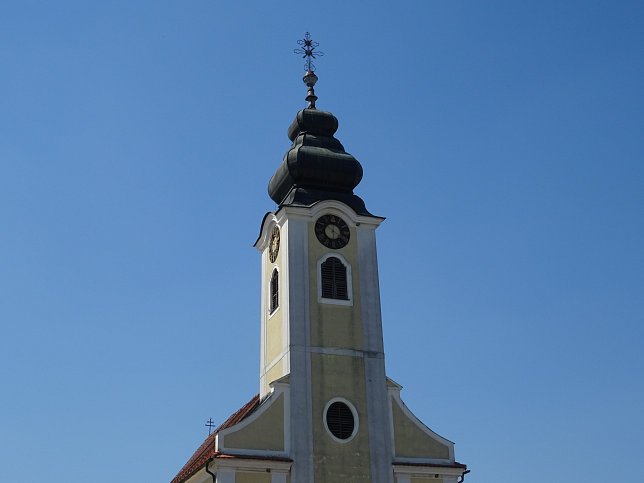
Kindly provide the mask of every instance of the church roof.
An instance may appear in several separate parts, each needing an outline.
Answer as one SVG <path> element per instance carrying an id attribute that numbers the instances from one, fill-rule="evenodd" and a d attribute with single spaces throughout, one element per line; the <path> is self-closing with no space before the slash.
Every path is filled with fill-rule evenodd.
<path id="1" fill-rule="evenodd" d="M 246 404 L 232 415 L 212 433 L 208 436 L 202 444 L 170 483 L 180 483 L 186 480 L 212 457 L 221 456 L 226 456 L 216 451 L 216 436 L 218 432 L 222 430 L 237 424 L 253 413 L 260 403 L 259 395 L 256 395 Z"/>
<path id="2" fill-rule="evenodd" d="M 361 199 L 352 192 L 362 179 L 363 173 L 362 166 L 353 156 L 345 151 L 343 146 L 334 136 L 338 126 L 338 120 L 332 113 L 312 108 L 307 108 L 298 112 L 288 131 L 288 136 L 293 145 L 285 155 L 281 164 L 269 182 L 268 191 L 271 198 L 280 206 L 311 206 L 320 200 L 333 199 L 341 201 L 353 208 L 357 214 L 370 215 Z"/>

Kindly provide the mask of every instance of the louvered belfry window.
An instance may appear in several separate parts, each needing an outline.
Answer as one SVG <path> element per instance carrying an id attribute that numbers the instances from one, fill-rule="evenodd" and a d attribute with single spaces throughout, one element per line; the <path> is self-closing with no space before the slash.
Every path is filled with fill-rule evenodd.
<path id="1" fill-rule="evenodd" d="M 271 277 L 270 284 L 270 313 L 274 312 L 279 306 L 279 279 L 278 270 L 274 269 Z"/>
<path id="2" fill-rule="evenodd" d="M 350 408 L 345 404 L 341 402 L 334 402 L 329 407 L 326 414 L 326 421 L 328 429 L 336 438 L 344 440 L 352 436 L 355 424 L 353 414 Z"/>
<path id="3" fill-rule="evenodd" d="M 348 300 L 347 279 L 347 270 L 341 260 L 335 257 L 329 257 L 326 261 L 321 264 L 321 274 L 322 298 Z"/>

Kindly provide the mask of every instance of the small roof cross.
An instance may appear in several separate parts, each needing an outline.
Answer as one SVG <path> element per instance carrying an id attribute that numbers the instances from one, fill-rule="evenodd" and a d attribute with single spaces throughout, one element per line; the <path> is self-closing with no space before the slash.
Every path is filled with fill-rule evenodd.
<path id="1" fill-rule="evenodd" d="M 213 426 L 214 428 L 215 426 L 215 424 L 211 417 L 209 419 L 205 425 L 206 426 L 209 428 L 209 435 L 211 434 Z"/>

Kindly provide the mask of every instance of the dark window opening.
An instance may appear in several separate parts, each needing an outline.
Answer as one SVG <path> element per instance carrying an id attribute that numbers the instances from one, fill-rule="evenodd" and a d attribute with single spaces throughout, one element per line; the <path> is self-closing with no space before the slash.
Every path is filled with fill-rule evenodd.
<path id="1" fill-rule="evenodd" d="M 279 304 L 279 285 L 278 272 L 276 268 L 272 274 L 270 282 L 270 313 L 274 312 L 278 308 Z"/>
<path id="2" fill-rule="evenodd" d="M 337 257 L 329 257 L 326 261 L 321 264 L 321 274 L 322 298 L 348 300 L 347 275 L 347 270 L 343 263 Z"/>
<path id="3" fill-rule="evenodd" d="M 333 402 L 327 410 L 326 417 L 327 426 L 329 430 L 336 438 L 344 440 L 350 438 L 353 433 L 355 424 L 353 414 L 350 408 L 345 404 L 341 402 Z"/>

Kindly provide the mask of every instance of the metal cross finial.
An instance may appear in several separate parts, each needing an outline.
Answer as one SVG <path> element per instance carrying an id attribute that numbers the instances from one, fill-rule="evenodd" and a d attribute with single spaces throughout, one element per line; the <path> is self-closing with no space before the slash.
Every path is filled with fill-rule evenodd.
<path id="1" fill-rule="evenodd" d="M 294 53 L 301 54 L 303 58 L 307 59 L 304 65 L 306 72 L 305 76 L 303 78 L 303 82 L 307 85 L 308 89 L 306 100 L 308 103 L 308 109 L 316 109 L 315 102 L 317 98 L 314 91 L 314 86 L 319 78 L 314 74 L 315 66 L 311 61 L 318 56 L 322 56 L 325 54 L 319 51 L 315 51 L 319 44 L 319 43 L 312 40 L 309 32 L 306 32 L 304 39 L 296 41 L 302 48 L 294 49 Z"/>
<path id="2" fill-rule="evenodd" d="M 213 422 L 212 418 L 209 418 L 209 419 L 205 425 L 205 426 L 209 427 L 209 435 L 211 434 L 212 430 L 212 429 L 215 425 L 214 420 Z"/>
<path id="3" fill-rule="evenodd" d="M 296 41 L 302 47 L 300 48 L 294 49 L 294 53 L 298 54 L 302 54 L 302 58 L 306 58 L 306 61 L 304 65 L 306 72 L 313 72 L 316 68 L 312 61 L 317 56 L 322 56 L 325 54 L 320 51 L 315 51 L 319 44 L 319 43 L 312 40 L 309 32 L 306 32 L 304 39 Z"/>

